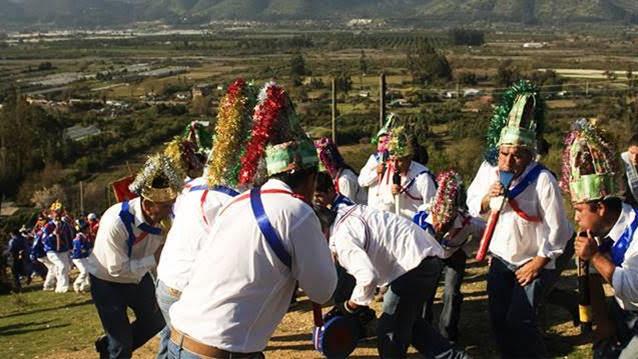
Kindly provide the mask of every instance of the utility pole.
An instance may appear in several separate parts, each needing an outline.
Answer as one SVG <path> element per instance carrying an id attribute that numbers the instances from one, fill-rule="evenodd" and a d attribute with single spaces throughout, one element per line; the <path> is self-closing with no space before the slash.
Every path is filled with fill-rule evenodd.
<path id="1" fill-rule="evenodd" d="M 379 102 L 380 110 L 379 116 L 380 115 L 379 121 L 380 127 L 378 128 L 382 128 L 384 124 L 385 120 L 385 99 L 386 85 L 386 81 L 385 74 L 381 72 L 380 79 L 380 90 L 379 88 L 380 93 L 379 98 L 380 98 Z"/>
<path id="2" fill-rule="evenodd" d="M 80 192 L 79 190 L 80 196 L 80 213 L 84 214 L 84 194 L 83 181 L 80 181 L 79 186 Z"/>
<path id="3" fill-rule="evenodd" d="M 332 134 L 332 140 L 335 145 L 337 144 L 336 137 L 336 133 L 337 129 L 336 128 L 337 106 L 337 98 L 336 94 L 337 90 L 336 85 L 336 79 L 333 77 L 331 81 L 332 97 L 332 120 L 331 124 Z"/>

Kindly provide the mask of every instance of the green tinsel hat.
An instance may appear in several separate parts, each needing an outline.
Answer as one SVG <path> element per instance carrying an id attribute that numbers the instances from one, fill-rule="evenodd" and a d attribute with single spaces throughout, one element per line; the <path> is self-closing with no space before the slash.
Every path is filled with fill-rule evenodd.
<path id="1" fill-rule="evenodd" d="M 174 200 L 180 192 L 183 184 L 183 179 L 176 170 L 176 166 L 169 157 L 163 154 L 156 154 L 149 157 L 145 164 L 138 174 L 133 182 L 129 186 L 129 190 L 153 202 L 166 202 Z"/>
<path id="2" fill-rule="evenodd" d="M 213 135 L 207 130 L 206 125 L 200 121 L 193 121 L 185 127 L 183 137 L 196 145 L 199 153 L 208 154 L 211 150 L 213 142 Z"/>
<path id="3" fill-rule="evenodd" d="M 540 95 L 537 87 L 528 81 L 520 80 L 505 92 L 500 104 L 493 113 L 488 130 L 486 142 L 486 151 L 484 157 L 490 164 L 496 165 L 498 156 L 499 146 L 504 144 L 524 146 L 536 151 L 537 142 L 543 131 L 545 105 Z"/>
<path id="4" fill-rule="evenodd" d="M 585 119 L 578 119 L 572 127 L 572 131 L 568 133 L 565 139 L 562 160 L 562 173 L 560 185 L 564 192 L 571 194 L 572 203 L 580 203 L 599 200 L 609 197 L 619 197 L 619 184 L 616 174 L 619 173 L 616 153 L 612 144 L 606 137 L 604 131 L 597 126 L 596 122 Z"/>
<path id="5" fill-rule="evenodd" d="M 414 155 L 414 152 L 412 136 L 403 126 L 399 126 L 392 130 L 388 144 L 389 155 L 399 158 L 410 157 Z"/>
<path id="6" fill-rule="evenodd" d="M 398 121 L 398 116 L 394 113 L 389 113 L 386 117 L 386 121 L 384 125 L 383 126 L 372 139 L 371 142 L 376 145 L 378 143 L 379 137 L 390 134 L 393 126 L 394 126 L 396 121 Z"/>

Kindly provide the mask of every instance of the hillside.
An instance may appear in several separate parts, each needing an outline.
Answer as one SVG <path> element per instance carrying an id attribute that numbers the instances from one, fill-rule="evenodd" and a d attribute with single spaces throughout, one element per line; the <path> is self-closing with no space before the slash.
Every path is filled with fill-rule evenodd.
<path id="1" fill-rule="evenodd" d="M 638 22 L 638 2 L 631 0 L 325 0 L 321 1 L 305 0 L 0 0 L 0 19 L 9 22 L 29 22 L 54 23 L 60 25 L 105 25 L 142 20 L 181 20 L 191 18 L 202 21 L 224 19 L 257 19 L 266 20 L 289 19 L 324 19 L 328 18 L 345 19 L 360 17 L 380 18 L 438 20 L 455 22 L 484 21 L 540 23 L 591 22 Z"/>

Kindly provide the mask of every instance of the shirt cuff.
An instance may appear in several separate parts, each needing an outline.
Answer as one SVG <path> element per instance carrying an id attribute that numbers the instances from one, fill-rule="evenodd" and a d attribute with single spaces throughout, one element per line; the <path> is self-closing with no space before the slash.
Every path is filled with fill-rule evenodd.
<path id="1" fill-rule="evenodd" d="M 617 298 L 622 298 L 624 272 L 622 267 L 616 267 L 612 276 L 612 280 L 611 284 L 614 290 L 614 293 Z"/>
<path id="2" fill-rule="evenodd" d="M 150 269 L 156 266 L 156 261 L 154 255 L 151 255 L 138 260 L 132 260 L 131 263 L 132 270 L 137 271 L 143 269 Z"/>

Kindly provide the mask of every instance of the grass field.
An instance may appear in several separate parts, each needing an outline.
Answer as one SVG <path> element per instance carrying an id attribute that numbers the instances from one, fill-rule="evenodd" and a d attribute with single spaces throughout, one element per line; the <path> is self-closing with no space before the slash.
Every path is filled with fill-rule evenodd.
<path id="1" fill-rule="evenodd" d="M 29 286 L 25 293 L 0 296 L 0 358 L 94 358 L 93 340 L 103 332 L 89 294 L 66 293 L 62 294 L 40 291 L 41 281 Z M 485 283 L 486 266 L 470 260 L 462 290 L 465 296 L 461 317 L 459 346 L 463 347 L 475 358 L 497 358 L 487 315 L 487 301 Z M 319 358 L 311 344 L 312 316 L 308 300 L 302 297 L 300 305 L 286 315 L 273 336 L 266 351 L 266 356 L 270 358 Z M 569 314 L 559 307 L 547 305 L 542 312 L 542 326 L 546 334 L 546 342 L 552 356 L 556 358 L 589 358 L 591 354 L 588 338 L 581 336 L 579 330 L 573 326 Z M 376 341 L 370 340 L 360 343 L 352 358 L 376 358 Z M 135 358 L 153 358 L 157 347 L 157 337 L 135 352 Z M 575 284 L 575 270 L 567 270 L 559 286 L 565 289 L 573 289 Z M 440 311 L 440 291 L 435 304 L 435 313 Z M 373 308 L 379 311 L 381 303 L 374 303 Z M 411 357 L 419 357 L 412 351 Z"/>

